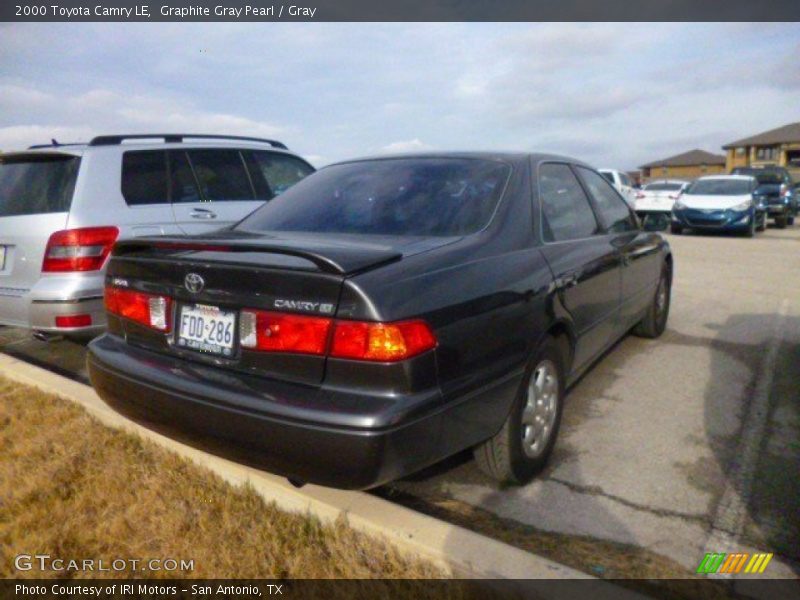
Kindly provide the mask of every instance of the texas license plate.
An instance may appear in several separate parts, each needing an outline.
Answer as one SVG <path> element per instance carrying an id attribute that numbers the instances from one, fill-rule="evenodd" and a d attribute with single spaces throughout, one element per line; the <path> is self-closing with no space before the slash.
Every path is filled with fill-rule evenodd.
<path id="1" fill-rule="evenodd" d="M 232 311 L 224 311 L 214 306 L 197 304 L 193 305 L 182 305 L 180 313 L 177 346 L 202 352 L 231 357 L 234 352 L 234 337 L 236 321 L 236 313 Z"/>

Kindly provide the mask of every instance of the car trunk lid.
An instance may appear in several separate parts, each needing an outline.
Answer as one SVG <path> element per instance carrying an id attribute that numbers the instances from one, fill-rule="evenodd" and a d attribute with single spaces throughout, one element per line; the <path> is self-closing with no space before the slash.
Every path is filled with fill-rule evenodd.
<path id="1" fill-rule="evenodd" d="M 449 242 L 449 238 L 428 239 L 383 237 L 365 241 L 363 236 L 337 236 L 314 234 L 250 234 L 223 230 L 219 233 L 193 237 L 162 237 L 127 240 L 117 244 L 108 267 L 107 284 L 172 298 L 174 331 L 163 334 L 131 321 L 110 318 L 111 331 L 124 334 L 130 343 L 156 350 L 180 355 L 188 359 L 217 364 L 228 368 L 309 383 L 318 383 L 324 378 L 325 356 L 290 352 L 255 352 L 241 347 L 237 335 L 233 341 L 230 356 L 225 356 L 182 347 L 182 311 L 212 307 L 232 316 L 239 325 L 241 309 L 252 309 L 330 319 L 336 316 L 342 284 L 346 278 L 402 259 L 404 255 L 419 253 Z"/>

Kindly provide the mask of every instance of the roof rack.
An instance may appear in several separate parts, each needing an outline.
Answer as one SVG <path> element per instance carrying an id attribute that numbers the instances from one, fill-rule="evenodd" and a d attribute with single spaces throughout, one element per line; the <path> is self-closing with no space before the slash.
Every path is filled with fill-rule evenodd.
<path id="1" fill-rule="evenodd" d="M 166 143 L 178 143 L 182 142 L 186 139 L 213 139 L 243 141 L 247 141 L 267 144 L 277 148 L 288 149 L 286 145 L 279 141 L 254 137 L 228 135 L 206 134 L 132 134 L 130 135 L 110 135 L 96 136 L 89 142 L 89 146 L 120 145 L 124 140 L 135 139 L 142 139 L 163 138 Z"/>
<path id="2" fill-rule="evenodd" d="M 50 144 L 37 144 L 29 146 L 28 149 L 33 149 L 52 148 L 66 146 L 72 146 L 81 145 L 81 142 L 59 143 L 56 139 L 52 138 Z"/>

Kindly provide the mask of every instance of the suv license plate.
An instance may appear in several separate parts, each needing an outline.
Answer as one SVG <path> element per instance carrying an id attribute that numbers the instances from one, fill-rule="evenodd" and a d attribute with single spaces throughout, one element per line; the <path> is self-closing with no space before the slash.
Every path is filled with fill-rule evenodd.
<path id="1" fill-rule="evenodd" d="M 217 307 L 207 305 L 197 304 L 182 306 L 180 312 L 177 345 L 183 348 L 230 357 L 234 355 L 234 343 L 236 320 L 236 311 L 224 311 Z"/>

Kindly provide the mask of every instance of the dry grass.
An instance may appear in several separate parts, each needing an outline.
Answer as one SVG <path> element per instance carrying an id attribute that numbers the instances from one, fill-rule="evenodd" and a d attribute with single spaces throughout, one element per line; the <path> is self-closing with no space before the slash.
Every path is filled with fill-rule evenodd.
<path id="1" fill-rule="evenodd" d="M 14 571 L 13 556 L 40 553 L 62 558 L 127 559 L 173 558 L 194 560 L 194 572 L 147 572 L 146 577 L 249 578 L 430 578 L 444 575 L 428 563 L 407 557 L 390 545 L 354 531 L 343 521 L 326 526 L 313 517 L 286 513 L 263 501 L 252 489 L 232 487 L 209 472 L 139 437 L 107 428 L 70 402 L 0 378 L 0 577 L 30 577 L 64 576 L 58 572 Z M 123 577 L 144 574 L 137 572 L 103 573 Z"/>

